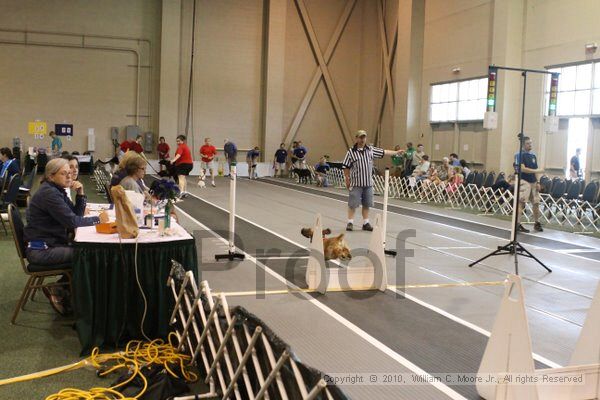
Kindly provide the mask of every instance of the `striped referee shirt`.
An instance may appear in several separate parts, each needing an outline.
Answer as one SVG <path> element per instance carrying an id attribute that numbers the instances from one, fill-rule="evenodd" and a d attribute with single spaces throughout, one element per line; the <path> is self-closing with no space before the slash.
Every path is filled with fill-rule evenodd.
<path id="1" fill-rule="evenodd" d="M 369 187 L 373 186 L 373 181 L 372 177 L 373 169 L 373 158 L 383 158 L 385 153 L 383 149 L 375 147 L 366 146 L 363 148 L 358 148 L 356 145 L 349 149 L 343 161 L 343 167 L 349 169 L 350 169 L 350 181 L 352 187 Z"/>

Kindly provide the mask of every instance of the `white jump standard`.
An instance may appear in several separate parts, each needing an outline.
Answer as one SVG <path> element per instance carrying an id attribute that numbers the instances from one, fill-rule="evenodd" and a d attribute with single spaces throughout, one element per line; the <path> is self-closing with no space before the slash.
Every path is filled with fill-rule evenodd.
<path id="1" fill-rule="evenodd" d="M 313 230 L 314 234 L 310 247 L 310 251 L 305 278 L 309 290 L 315 290 L 323 294 L 330 290 L 376 290 L 384 291 L 388 288 L 387 273 L 382 235 L 381 220 L 379 215 L 376 216 L 374 229 L 371 235 L 369 250 L 367 256 L 371 265 L 333 268 L 328 268 L 325 260 L 323 243 L 318 233 L 322 231 L 321 215 L 317 214 Z"/>

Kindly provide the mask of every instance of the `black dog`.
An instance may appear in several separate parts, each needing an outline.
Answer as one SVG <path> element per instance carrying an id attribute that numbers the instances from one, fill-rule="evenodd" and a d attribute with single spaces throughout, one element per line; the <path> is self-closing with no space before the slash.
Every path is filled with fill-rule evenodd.
<path id="1" fill-rule="evenodd" d="M 163 165 L 167 168 L 164 170 L 159 171 L 158 174 L 161 177 L 171 177 L 176 182 L 178 182 L 178 178 L 177 167 L 175 164 L 171 163 L 171 161 L 166 159 L 163 159 L 159 161 L 159 165 Z"/>
<path id="2" fill-rule="evenodd" d="M 298 183 L 302 183 L 307 184 L 309 183 L 312 184 L 312 175 L 310 170 L 308 169 L 303 169 L 293 168 L 291 171 L 292 173 L 297 175 L 298 177 Z"/>

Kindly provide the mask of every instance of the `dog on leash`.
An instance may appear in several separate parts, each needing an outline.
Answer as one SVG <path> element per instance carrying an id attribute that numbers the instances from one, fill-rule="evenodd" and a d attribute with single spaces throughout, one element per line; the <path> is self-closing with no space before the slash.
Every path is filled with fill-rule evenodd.
<path id="1" fill-rule="evenodd" d="M 205 179 L 206 177 L 205 170 L 201 168 L 198 182 L 198 186 L 201 188 L 205 188 L 206 186 Z"/>
<path id="2" fill-rule="evenodd" d="M 339 259 L 343 261 L 352 259 L 350 251 L 346 242 L 345 242 L 343 233 L 335 237 L 327 238 L 326 235 L 331 235 L 331 230 L 327 228 L 322 230 L 322 234 L 324 250 L 324 255 L 325 261 Z M 312 240 L 313 236 L 313 228 L 302 228 L 300 233 L 304 236 Z"/>
<path id="3" fill-rule="evenodd" d="M 171 178 L 176 182 L 178 182 L 178 178 L 177 169 L 175 165 L 171 161 L 166 159 L 159 160 L 159 164 L 165 166 L 165 170 L 159 171 L 158 174 L 161 177 L 167 178 Z"/>
<path id="4" fill-rule="evenodd" d="M 308 169 L 294 168 L 291 171 L 292 173 L 297 175 L 298 179 L 298 183 L 311 184 L 312 184 L 312 175 L 310 170 Z"/>

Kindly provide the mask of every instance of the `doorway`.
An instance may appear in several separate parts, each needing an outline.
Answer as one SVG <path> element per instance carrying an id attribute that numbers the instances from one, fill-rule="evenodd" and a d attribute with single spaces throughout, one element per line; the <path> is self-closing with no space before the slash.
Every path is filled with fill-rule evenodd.
<path id="1" fill-rule="evenodd" d="M 567 137 L 567 144 L 566 163 L 565 174 L 566 178 L 571 178 L 570 169 L 571 159 L 576 153 L 577 148 L 581 150 L 579 158 L 579 162 L 581 171 L 581 176 L 585 177 L 585 172 L 587 149 L 589 129 L 589 118 L 569 118 L 568 132 Z"/>

